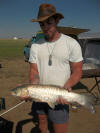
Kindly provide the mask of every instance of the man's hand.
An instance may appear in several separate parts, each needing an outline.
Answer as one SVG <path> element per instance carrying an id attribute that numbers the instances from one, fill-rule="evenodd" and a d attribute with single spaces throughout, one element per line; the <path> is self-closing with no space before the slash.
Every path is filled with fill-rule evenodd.
<path id="1" fill-rule="evenodd" d="M 28 101 L 33 101 L 31 100 L 33 99 L 28 96 L 23 96 L 19 98 L 22 100 L 20 101 L 24 101 L 25 99 L 26 103 Z"/>
<path id="2" fill-rule="evenodd" d="M 59 96 L 57 100 L 58 105 L 59 104 L 64 104 L 62 105 L 66 104 L 69 104 L 67 101 L 60 96 Z"/>
<path id="3" fill-rule="evenodd" d="M 67 86 L 66 83 L 63 88 L 68 91 L 71 92 L 72 90 L 72 88 Z"/>
<path id="4" fill-rule="evenodd" d="M 57 100 L 57 103 L 62 104 L 69 104 L 67 101 L 60 96 L 59 96 Z M 71 92 L 72 90 L 73 89 L 69 87 L 68 88 L 65 84 L 63 88 L 68 91 Z"/>

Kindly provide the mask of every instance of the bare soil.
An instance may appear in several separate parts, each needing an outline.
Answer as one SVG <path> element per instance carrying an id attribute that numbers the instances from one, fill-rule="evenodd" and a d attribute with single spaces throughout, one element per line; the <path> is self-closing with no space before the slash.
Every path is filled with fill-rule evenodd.
<path id="1" fill-rule="evenodd" d="M 25 60 L 21 59 L 16 59 L 14 60 L 1 60 L 0 63 L 2 66 L 2 68 L 0 68 L 0 97 L 4 97 L 5 98 L 6 106 L 6 110 L 2 110 L 1 109 L 0 114 L 4 112 L 14 106 L 21 102 L 19 98 L 11 96 L 9 90 L 16 87 L 19 84 L 29 83 L 28 82 L 29 64 L 23 61 Z M 83 108 L 78 109 L 77 111 L 72 111 L 70 108 L 70 116 L 68 129 L 68 133 L 100 133 L 100 106 L 96 106 L 95 108 L 96 110 L 96 114 L 91 114 L 91 112 L 90 111 Z M 1 117 L 4 119 L 13 122 L 13 128 L 11 132 L 12 133 L 37 133 L 39 132 L 38 127 L 34 126 L 36 125 L 33 119 L 33 116 L 28 114 L 31 112 L 31 107 L 32 103 L 30 102 L 26 102 Z M 85 87 L 90 88 L 95 84 L 95 80 L 92 78 L 88 78 L 90 79 L 81 79 L 81 84 L 82 88 L 80 90 L 79 88 L 74 91 L 82 91 L 86 92 L 86 91 Z M 98 88 L 95 88 L 95 92 L 97 89 Z M 100 96 L 99 93 L 98 95 Z M 1 130 L 0 132 L 1 133 Z"/>

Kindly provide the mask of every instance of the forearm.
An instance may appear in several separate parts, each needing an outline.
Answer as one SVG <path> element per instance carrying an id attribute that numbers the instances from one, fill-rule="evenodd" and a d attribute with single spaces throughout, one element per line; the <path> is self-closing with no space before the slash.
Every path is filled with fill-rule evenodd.
<path id="1" fill-rule="evenodd" d="M 38 84 L 39 82 L 39 78 L 38 74 L 32 73 L 30 71 L 29 78 L 29 82 L 33 84 Z"/>
<path id="2" fill-rule="evenodd" d="M 29 82 L 33 84 L 38 84 L 39 82 L 39 76 L 36 66 L 32 65 L 30 65 L 29 80 Z"/>
<path id="3" fill-rule="evenodd" d="M 82 72 L 80 72 L 76 73 L 78 72 L 74 73 L 70 76 L 69 80 L 65 83 L 64 88 L 71 88 L 78 83 L 81 78 L 82 74 Z"/>
<path id="4" fill-rule="evenodd" d="M 71 88 L 78 83 L 82 76 L 82 62 L 77 62 L 79 63 L 74 63 L 70 64 L 72 65 L 72 73 L 68 81 L 67 80 L 64 86 L 64 88 Z"/>

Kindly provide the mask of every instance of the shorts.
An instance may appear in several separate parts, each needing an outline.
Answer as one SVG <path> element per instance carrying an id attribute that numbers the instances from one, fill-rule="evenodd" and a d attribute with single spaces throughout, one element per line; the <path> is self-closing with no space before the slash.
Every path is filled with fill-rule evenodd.
<path id="1" fill-rule="evenodd" d="M 51 109 L 47 103 L 35 103 L 35 107 L 37 114 L 41 114 L 42 115 L 46 114 L 47 115 L 49 120 L 57 124 L 62 124 L 68 122 L 69 118 L 69 105 L 64 105 L 60 104 L 56 105 L 54 109 Z M 34 110 L 34 103 L 33 105 L 33 112 Z"/>

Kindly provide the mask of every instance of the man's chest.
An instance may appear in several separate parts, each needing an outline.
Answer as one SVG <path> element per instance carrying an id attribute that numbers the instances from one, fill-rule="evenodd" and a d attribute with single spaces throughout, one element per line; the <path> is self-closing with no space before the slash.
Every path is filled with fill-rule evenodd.
<path id="1" fill-rule="evenodd" d="M 37 56 L 38 60 L 42 61 L 45 60 L 46 60 L 51 56 L 53 60 L 60 60 L 65 62 L 70 60 L 69 59 L 70 54 L 69 49 L 66 44 L 62 43 L 64 44 L 58 44 L 50 45 L 46 44 L 41 46 L 42 47 L 39 47 L 38 51 L 38 55 Z"/>

